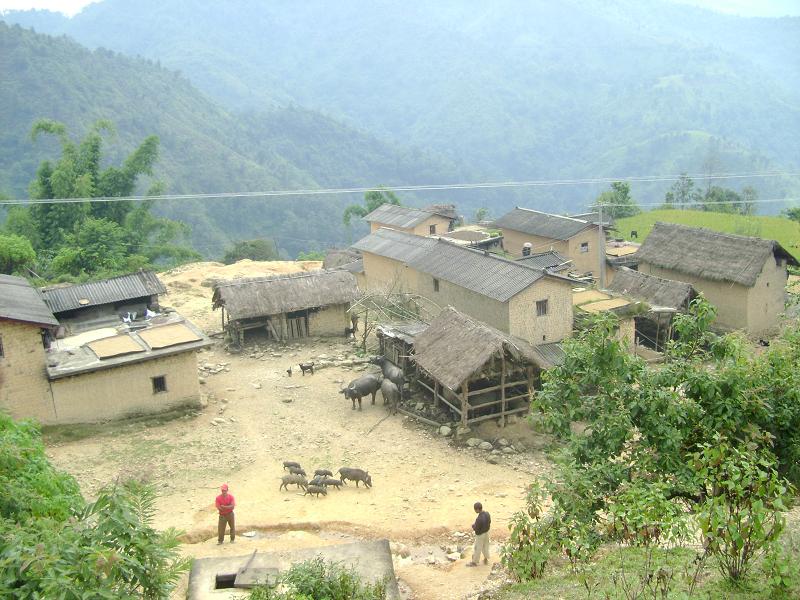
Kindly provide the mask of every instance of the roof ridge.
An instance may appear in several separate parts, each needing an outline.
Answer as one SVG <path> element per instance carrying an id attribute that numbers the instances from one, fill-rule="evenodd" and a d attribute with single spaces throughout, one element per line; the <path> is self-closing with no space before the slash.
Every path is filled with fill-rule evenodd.
<path id="1" fill-rule="evenodd" d="M 654 225 L 664 225 L 664 226 L 681 228 L 689 230 L 707 232 L 720 237 L 725 237 L 733 239 L 752 240 L 758 242 L 762 242 L 773 245 L 778 244 L 777 240 L 769 239 L 756 236 L 748 236 L 727 232 L 723 232 L 706 227 L 698 226 L 693 226 L 684 224 L 661 221 L 657 221 Z"/>
<path id="2" fill-rule="evenodd" d="M 222 280 L 218 280 L 215 287 L 222 287 L 238 285 L 243 285 L 249 283 L 255 283 L 263 281 L 273 281 L 283 279 L 298 279 L 303 277 L 318 276 L 324 275 L 331 276 L 339 272 L 335 269 L 321 269 L 314 271 L 304 271 L 292 273 L 278 273 L 256 277 Z"/>
<path id="3" fill-rule="evenodd" d="M 516 206 L 515 208 L 517 209 L 544 215 L 568 220 L 589 225 L 592 225 L 592 223 L 586 220 L 573 217 L 540 211 L 534 209 L 530 209 L 525 207 Z"/>

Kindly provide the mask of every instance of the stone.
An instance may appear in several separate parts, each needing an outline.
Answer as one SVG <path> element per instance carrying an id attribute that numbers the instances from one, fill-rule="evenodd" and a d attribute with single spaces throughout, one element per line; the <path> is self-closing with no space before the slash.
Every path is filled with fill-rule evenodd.
<path id="1" fill-rule="evenodd" d="M 507 439 L 503 438 L 500 438 L 497 442 L 498 445 L 502 447 L 505 447 L 510 445 Z"/>
<path id="2" fill-rule="evenodd" d="M 515 451 L 513 447 L 508 446 L 501 449 L 504 454 L 515 454 Z"/>
<path id="3" fill-rule="evenodd" d="M 493 445 L 489 442 L 488 441 L 484 441 L 479 444 L 479 449 L 484 450 L 491 450 L 493 449 Z"/>
<path id="4" fill-rule="evenodd" d="M 479 445 L 484 441 L 479 438 L 471 438 L 467 439 L 466 444 L 469 447 L 475 447 Z"/>
<path id="5" fill-rule="evenodd" d="M 415 411 L 419 412 L 423 411 L 425 407 L 423 403 L 422 402 L 418 402 L 415 406 Z"/>
<path id="6" fill-rule="evenodd" d="M 499 464 L 499 459 L 495 456 L 490 456 L 487 461 L 490 464 L 496 465 Z"/>
<path id="7" fill-rule="evenodd" d="M 445 556 L 449 561 L 454 562 L 460 559 L 461 557 L 460 553 L 458 552 L 452 552 L 454 553 L 449 553 Z"/>
<path id="8" fill-rule="evenodd" d="M 446 426 L 441 426 L 439 429 L 439 434 L 444 437 L 447 437 L 451 435 L 452 431 L 450 427 Z"/>
<path id="9" fill-rule="evenodd" d="M 254 388 L 255 389 L 262 389 L 262 387 L 261 383 L 254 383 L 252 384 Z"/>
<path id="10" fill-rule="evenodd" d="M 205 408 L 209 405 L 207 397 L 201 396 L 199 400 L 199 405 L 201 408 Z"/>
<path id="11" fill-rule="evenodd" d="M 518 419 L 519 418 L 515 415 L 508 415 L 506 418 L 506 424 L 508 425 L 512 425 L 517 423 Z"/>
<path id="12" fill-rule="evenodd" d="M 293 401 L 293 399 L 291 398 L 283 398 L 282 401 L 284 403 L 292 403 Z"/>
<path id="13" fill-rule="evenodd" d="M 458 426 L 456 430 L 456 435 L 459 437 L 463 436 L 471 432 L 471 429 L 468 427 Z"/>
<path id="14" fill-rule="evenodd" d="M 202 385 L 206 384 L 206 379 L 203 377 L 199 377 L 198 380 L 199 384 Z"/>

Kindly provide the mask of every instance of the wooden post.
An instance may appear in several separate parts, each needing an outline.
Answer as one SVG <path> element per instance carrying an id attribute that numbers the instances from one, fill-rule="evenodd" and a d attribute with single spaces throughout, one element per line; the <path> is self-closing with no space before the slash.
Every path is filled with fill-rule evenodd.
<path id="1" fill-rule="evenodd" d="M 533 381 L 533 372 L 534 370 L 532 366 L 527 366 L 527 376 L 528 388 L 529 400 L 532 401 L 533 399 L 534 388 Z"/>
<path id="2" fill-rule="evenodd" d="M 221 308 L 221 324 L 223 335 L 225 332 L 225 309 L 224 304 Z"/>
<path id="3" fill-rule="evenodd" d="M 501 427 L 505 428 L 506 422 L 506 393 L 505 386 L 506 374 L 505 351 L 501 346 L 501 378 L 500 382 L 501 400 Z"/>
<path id="4" fill-rule="evenodd" d="M 461 424 L 463 428 L 467 429 L 468 406 L 469 378 L 462 385 L 462 401 L 461 403 L 462 407 Z"/>
<path id="5" fill-rule="evenodd" d="M 439 385 L 438 380 L 434 379 L 434 408 L 438 408 L 439 404 Z"/>
<path id="6" fill-rule="evenodd" d="M 288 339 L 288 323 L 286 313 L 281 313 L 280 317 L 281 327 L 281 341 L 284 341 Z"/>

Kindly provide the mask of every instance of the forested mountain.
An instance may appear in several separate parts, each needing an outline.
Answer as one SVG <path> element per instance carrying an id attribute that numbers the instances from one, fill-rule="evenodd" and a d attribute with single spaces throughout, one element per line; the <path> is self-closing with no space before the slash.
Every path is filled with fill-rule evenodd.
<path id="1" fill-rule="evenodd" d="M 163 182 L 165 193 L 208 193 L 360 186 L 459 179 L 463 175 L 446 161 L 415 150 L 402 150 L 321 114 L 294 106 L 274 107 L 267 111 L 234 114 L 220 107 L 181 76 L 148 60 L 129 58 L 105 49 L 90 51 L 66 37 L 54 38 L 0 22 L 0 123 L 0 193 L 23 198 L 40 160 L 58 155 L 56 139 L 30 140 L 31 125 L 41 117 L 63 122 L 74 137 L 79 138 L 97 119 L 107 119 L 116 125 L 117 135 L 108 140 L 105 150 L 111 160 L 119 161 L 149 134 L 160 137 L 160 155 L 154 178 Z M 342 207 L 360 198 L 358 194 L 349 196 L 190 200 L 158 203 L 157 211 L 192 224 L 196 249 L 208 256 L 220 256 L 231 239 L 274 237 L 282 250 L 294 257 L 298 251 L 343 243 L 348 235 L 341 224 Z"/>
<path id="2" fill-rule="evenodd" d="M 798 169 L 800 158 L 800 18 L 769 19 L 739 18 L 659 0 L 527 0 L 410 2 L 406 0 L 270 2 L 227 1 L 224 6 L 208 1 L 102 0 L 69 20 L 44 13 L 11 13 L 7 18 L 47 31 L 65 33 L 86 44 L 146 56 L 185 73 L 197 86 L 230 108 L 260 108 L 295 103 L 336 116 L 386 138 L 448 154 L 479 178 L 506 179 L 645 175 L 661 173 Z M 547 191 L 548 209 L 578 209 L 597 193 L 597 189 Z M 800 196 L 797 177 L 753 182 L 763 197 Z M 660 200 L 663 188 L 633 189 L 644 200 Z"/>

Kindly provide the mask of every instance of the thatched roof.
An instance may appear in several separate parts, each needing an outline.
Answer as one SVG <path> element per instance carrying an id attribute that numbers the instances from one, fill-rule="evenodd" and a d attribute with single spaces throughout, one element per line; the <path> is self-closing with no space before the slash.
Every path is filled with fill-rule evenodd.
<path id="1" fill-rule="evenodd" d="M 279 314 L 288 312 L 337 304 L 349 303 L 357 297 L 358 291 L 354 275 L 346 271 L 333 270 L 224 281 L 214 283 L 212 304 L 215 309 L 223 305 L 233 320 Z"/>
<path id="2" fill-rule="evenodd" d="M 708 229 L 661 222 L 657 222 L 637 253 L 640 264 L 645 263 L 707 280 L 726 281 L 752 287 L 768 259 L 783 258 L 790 264 L 799 264 L 777 241 L 717 232 Z"/>
<path id="3" fill-rule="evenodd" d="M 662 307 L 677 310 L 685 310 L 692 299 L 698 294 L 690 284 L 666 279 L 641 273 L 622 266 L 616 273 L 612 282 L 608 287 L 609 291 L 643 301 L 654 307 Z"/>
<path id="4" fill-rule="evenodd" d="M 431 322 L 428 328 L 415 337 L 413 360 L 425 371 L 448 388 L 455 390 L 472 375 L 478 372 L 494 356 L 506 351 L 517 360 L 530 363 L 543 368 L 549 365 L 535 347 L 525 341 L 495 329 L 460 312 L 451 307 L 447 307 Z"/>

